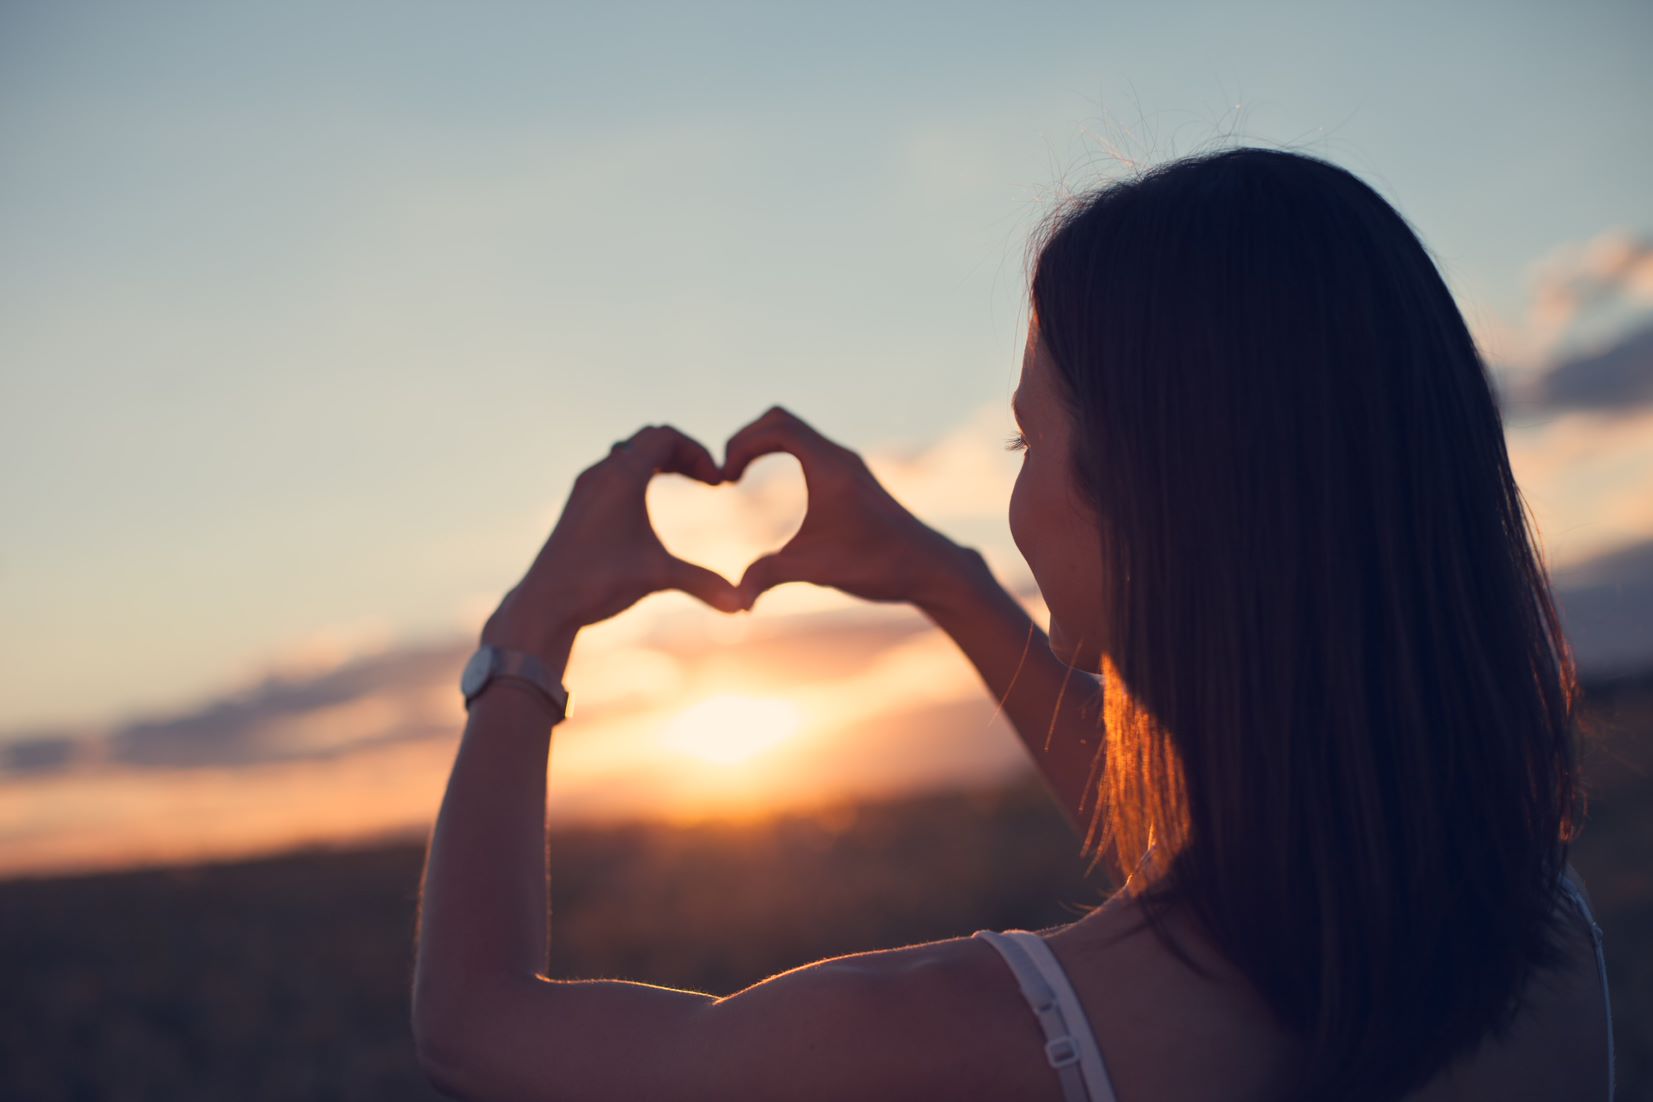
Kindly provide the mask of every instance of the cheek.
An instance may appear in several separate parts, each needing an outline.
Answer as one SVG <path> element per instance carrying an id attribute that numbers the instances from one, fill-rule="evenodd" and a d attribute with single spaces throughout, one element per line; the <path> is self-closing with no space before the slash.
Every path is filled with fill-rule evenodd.
<path id="1" fill-rule="evenodd" d="M 1041 481 L 1035 464 L 1025 459 L 1012 492 L 1008 518 L 1013 539 L 1052 613 L 1053 626 L 1056 609 L 1064 605 L 1062 594 L 1066 587 L 1065 550 L 1060 520 L 1053 509 L 1049 486 Z"/>
<path id="2" fill-rule="evenodd" d="M 1013 540 L 1024 558 L 1032 565 L 1030 551 L 1033 541 L 1029 537 L 1033 534 L 1031 480 L 1028 475 L 1027 461 L 1024 460 L 1013 487 L 1009 502 L 1008 521 Z"/>
<path id="3" fill-rule="evenodd" d="M 1027 558 L 1028 549 L 1027 540 L 1022 540 L 1022 535 L 1027 529 L 1027 462 L 1023 459 L 1022 468 L 1017 474 L 1017 482 L 1010 489 L 1010 539 L 1014 540 L 1023 558 Z"/>

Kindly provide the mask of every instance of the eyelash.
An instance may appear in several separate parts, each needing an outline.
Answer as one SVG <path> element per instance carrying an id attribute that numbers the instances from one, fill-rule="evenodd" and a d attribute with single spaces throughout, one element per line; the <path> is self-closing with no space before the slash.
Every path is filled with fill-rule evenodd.
<path id="1" fill-rule="evenodd" d="M 1005 445 L 1005 449 L 1013 451 L 1020 451 L 1024 450 L 1028 447 L 1028 443 L 1023 434 L 1018 432 L 1010 435 L 1007 439 Z"/>

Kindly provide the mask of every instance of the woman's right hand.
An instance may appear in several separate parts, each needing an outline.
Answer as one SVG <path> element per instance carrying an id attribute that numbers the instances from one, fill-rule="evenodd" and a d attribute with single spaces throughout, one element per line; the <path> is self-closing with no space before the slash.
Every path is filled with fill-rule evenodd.
<path id="1" fill-rule="evenodd" d="M 722 473 L 729 482 L 738 481 L 748 464 L 762 455 L 784 451 L 800 461 L 807 488 L 807 510 L 800 529 L 781 549 L 752 561 L 737 587 L 749 610 L 763 592 L 784 582 L 799 581 L 832 587 L 857 597 L 879 602 L 920 601 L 942 566 L 966 549 L 921 522 L 883 488 L 859 454 L 832 441 L 778 405 L 735 433 L 726 444 Z"/>

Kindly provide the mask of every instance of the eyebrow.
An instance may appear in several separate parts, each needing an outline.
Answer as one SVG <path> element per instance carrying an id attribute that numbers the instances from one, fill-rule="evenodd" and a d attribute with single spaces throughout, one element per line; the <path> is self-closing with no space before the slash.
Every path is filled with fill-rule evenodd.
<path id="1" fill-rule="evenodd" d="M 1021 409 L 1017 401 L 1017 393 L 1013 391 L 1010 402 L 1011 410 L 1019 426 L 1025 424 L 1023 418 Z"/>

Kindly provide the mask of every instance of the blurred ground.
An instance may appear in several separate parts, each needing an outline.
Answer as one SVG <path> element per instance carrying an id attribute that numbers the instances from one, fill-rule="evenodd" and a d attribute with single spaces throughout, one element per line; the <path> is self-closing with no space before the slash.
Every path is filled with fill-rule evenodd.
<path id="1" fill-rule="evenodd" d="M 422 841 L 190 868 L 0 883 L 0 969 L 7 991 L 0 1003 L 0 1098 L 21 1100 L 436 1099 L 415 1068 L 407 1022 L 414 914 Z M 1038 928 L 1070 920 L 1113 887 L 1101 873 L 1087 881 L 1075 839 L 1037 781 L 1016 787 L 846 808 L 836 815 L 792 817 L 756 827 L 565 829 L 552 833 L 552 975 L 623 978 L 725 994 L 772 974 L 822 957 L 1007 927 Z M 1583 758 L 1591 793 L 1589 825 L 1572 852 L 1604 927 L 1617 1034 L 1620 1099 L 1648 1098 L 1653 1078 L 1653 675 L 1590 688 L 1589 711 L 1602 730 Z"/>

